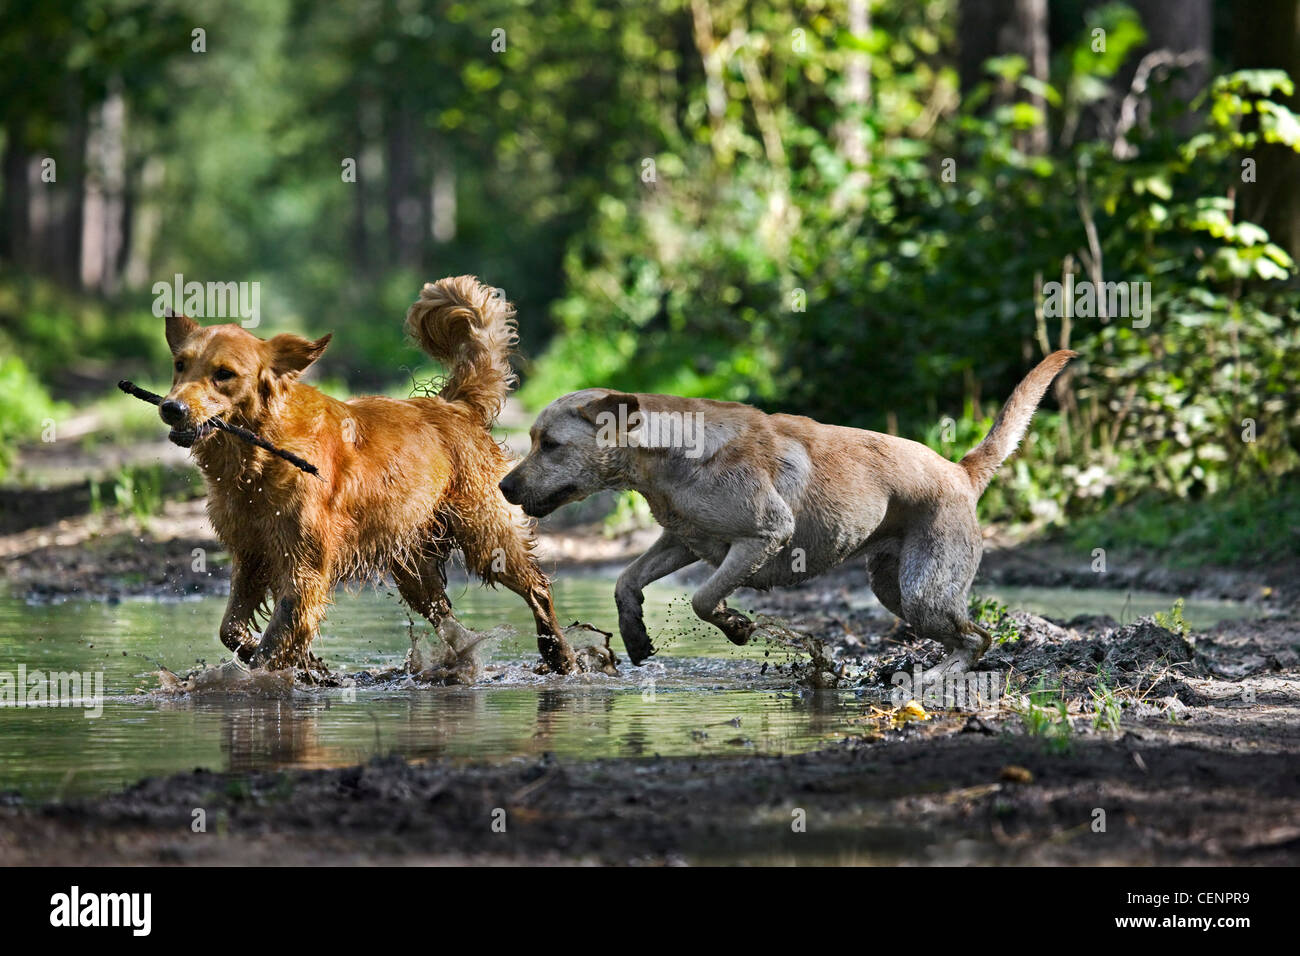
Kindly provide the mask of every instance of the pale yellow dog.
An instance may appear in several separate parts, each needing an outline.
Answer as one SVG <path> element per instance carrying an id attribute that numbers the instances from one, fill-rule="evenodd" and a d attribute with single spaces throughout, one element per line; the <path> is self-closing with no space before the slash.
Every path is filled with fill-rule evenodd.
<path id="1" fill-rule="evenodd" d="M 765 413 L 743 404 L 596 389 L 567 394 L 545 407 L 531 430 L 531 452 L 499 484 L 505 498 L 536 518 L 602 489 L 634 489 L 643 495 L 664 532 L 654 545 L 624 570 L 615 586 L 620 632 L 631 660 L 638 665 L 655 652 L 642 618 L 643 588 L 650 583 L 701 559 L 716 569 L 692 596 L 693 611 L 739 645 L 747 642 L 755 627 L 748 617 L 726 606 L 725 598 L 738 587 L 768 588 L 802 582 L 860 554 L 866 557 L 872 590 L 886 608 L 950 651 L 935 673 L 971 667 L 990 646 L 990 634 L 968 617 L 968 592 L 983 551 L 975 504 L 1001 463 L 1017 448 L 1048 385 L 1077 352 L 1062 350 L 1049 355 L 1016 387 L 986 438 L 958 463 L 948 461 L 924 445 L 887 434 L 823 424 L 804 417 Z"/>

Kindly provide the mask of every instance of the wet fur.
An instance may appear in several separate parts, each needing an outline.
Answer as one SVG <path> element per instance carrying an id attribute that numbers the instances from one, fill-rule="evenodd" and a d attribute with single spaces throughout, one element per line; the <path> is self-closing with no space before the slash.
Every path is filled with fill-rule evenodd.
<path id="1" fill-rule="evenodd" d="M 738 587 L 768 588 L 799 583 L 857 556 L 865 557 L 873 591 L 886 608 L 950 651 L 938 671 L 971 666 L 989 648 L 990 634 L 969 618 L 966 598 L 983 550 L 975 503 L 999 465 L 1017 447 L 1046 388 L 1075 353 L 1064 349 L 1047 357 L 1018 385 L 987 437 L 959 463 L 950 462 L 919 443 L 875 432 L 823 424 L 804 417 L 765 413 L 743 404 L 591 389 L 563 396 L 544 409 L 533 427 L 531 452 L 500 484 L 505 497 L 536 517 L 602 489 L 634 489 L 643 495 L 664 532 L 660 539 L 621 573 L 615 590 L 620 631 L 631 660 L 638 664 L 654 653 L 642 617 L 643 589 L 648 584 L 700 559 L 716 569 L 692 597 L 693 611 L 739 645 L 747 642 L 755 627 L 746 616 L 727 607 L 724 599 Z M 695 415 L 703 423 L 694 458 L 681 447 L 639 447 L 632 412 Z M 612 442 L 598 427 L 617 419 L 621 408 L 629 427 Z"/>
<path id="2" fill-rule="evenodd" d="M 489 430 L 513 381 L 507 356 L 515 341 L 512 307 L 471 276 L 461 276 L 426 285 L 406 316 L 406 332 L 451 371 L 439 395 L 400 400 L 374 396 L 339 402 L 297 379 L 325 349 L 329 336 L 313 342 L 290 334 L 263 340 L 234 324 L 203 327 L 183 316 L 168 316 L 165 334 L 178 368 L 167 399 L 185 406 L 184 420 L 172 420 L 173 439 L 186 444 L 198 432 L 191 451 L 208 485 L 208 515 L 232 558 L 231 594 L 219 634 L 224 645 L 248 662 L 272 668 L 311 665 L 310 647 L 337 583 L 350 578 L 393 575 L 404 601 L 436 626 L 452 612 L 445 590 L 445 561 L 459 548 L 469 569 L 489 584 L 501 583 L 522 596 L 534 613 L 544 665 L 567 674 L 576 664 L 555 616 L 548 580 L 534 557 L 532 524 L 503 499 L 496 485 L 511 463 Z M 219 415 L 318 465 L 319 479 L 224 432 L 202 432 L 202 423 Z M 260 617 L 268 620 L 259 641 L 253 630 Z M 235 374 L 218 381 L 218 369 Z"/>

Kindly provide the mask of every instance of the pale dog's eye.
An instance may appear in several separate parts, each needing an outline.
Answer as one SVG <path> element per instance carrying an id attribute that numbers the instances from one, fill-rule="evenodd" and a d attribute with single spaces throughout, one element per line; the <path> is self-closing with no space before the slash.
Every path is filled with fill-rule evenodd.
<path id="1" fill-rule="evenodd" d="M 229 369 L 221 368 L 214 373 L 214 380 L 217 382 L 223 382 L 231 380 L 236 377 L 236 373 Z"/>
<path id="2" fill-rule="evenodd" d="M 560 447 L 560 442 L 549 436 L 544 436 L 539 442 L 539 450 L 544 453 L 552 451 Z"/>

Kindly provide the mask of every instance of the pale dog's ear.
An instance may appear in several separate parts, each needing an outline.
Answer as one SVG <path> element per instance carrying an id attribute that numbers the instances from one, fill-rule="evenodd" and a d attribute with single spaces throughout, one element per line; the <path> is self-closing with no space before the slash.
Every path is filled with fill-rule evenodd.
<path id="1" fill-rule="evenodd" d="M 174 355 L 187 338 L 202 327 L 195 320 L 183 315 L 178 315 L 168 308 L 165 313 L 165 333 L 167 344 Z"/>
<path id="2" fill-rule="evenodd" d="M 635 412 L 639 411 L 639 398 L 636 394 L 611 391 L 578 407 L 577 411 L 584 419 L 599 426 L 611 421 L 625 421 Z M 620 405 L 626 409 L 620 416 Z"/>
<path id="3" fill-rule="evenodd" d="M 640 427 L 639 397 L 633 393 L 610 392 L 581 405 L 577 410 L 582 417 L 597 426 L 597 444 L 623 447 L 634 443 L 629 438 Z"/>

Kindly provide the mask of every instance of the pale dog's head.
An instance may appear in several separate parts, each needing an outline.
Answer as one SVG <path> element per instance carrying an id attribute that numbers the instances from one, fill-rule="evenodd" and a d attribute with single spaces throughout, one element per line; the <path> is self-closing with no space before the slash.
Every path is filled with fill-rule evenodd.
<path id="1" fill-rule="evenodd" d="M 500 482 L 499 487 L 508 502 L 519 505 L 530 517 L 541 517 L 568 503 L 581 500 L 600 490 L 625 487 L 629 450 L 626 433 L 635 426 L 639 403 L 638 395 L 594 388 L 568 394 L 554 401 L 542 411 L 530 431 L 531 449 L 525 458 Z"/>

